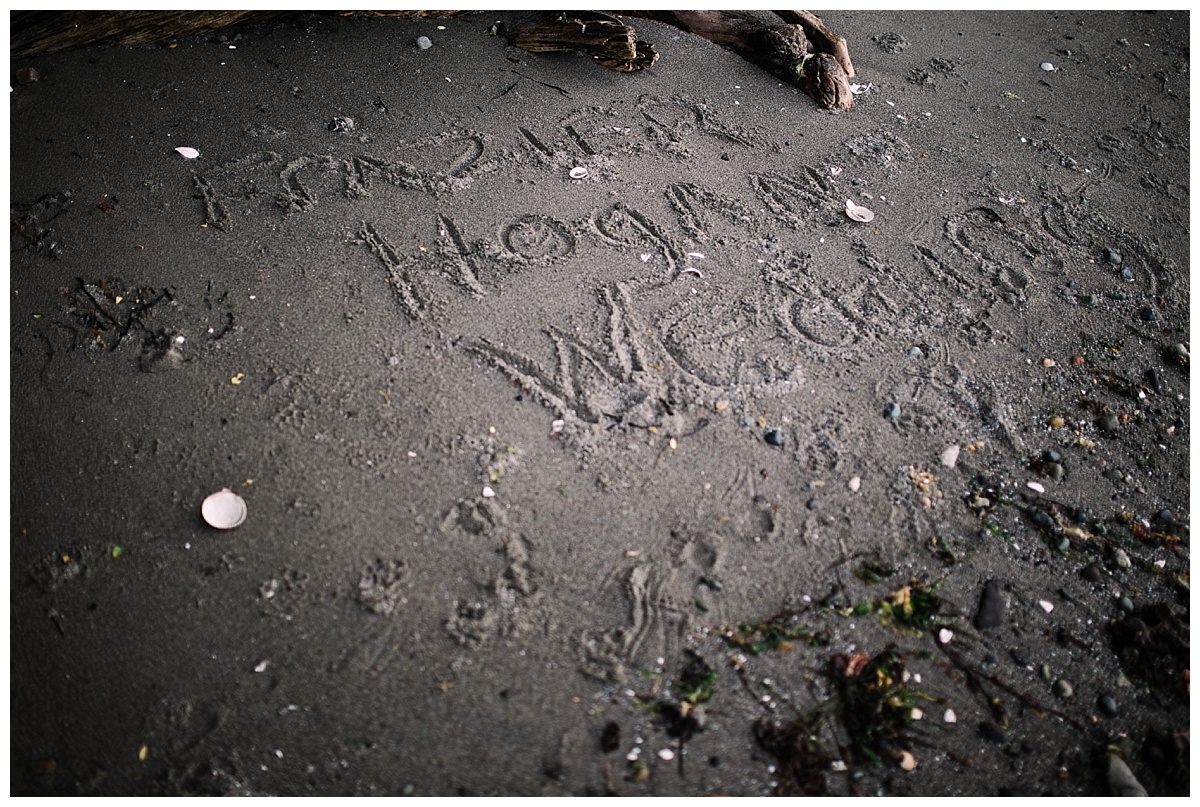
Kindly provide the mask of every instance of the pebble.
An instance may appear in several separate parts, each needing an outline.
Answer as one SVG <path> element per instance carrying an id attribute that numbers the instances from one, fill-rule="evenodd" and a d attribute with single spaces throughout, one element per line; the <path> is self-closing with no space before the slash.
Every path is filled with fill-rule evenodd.
<path id="1" fill-rule="evenodd" d="M 1134 605 L 1131 599 L 1126 596 L 1120 597 L 1120 599 L 1118 604 L 1122 611 L 1128 614 L 1132 614 L 1134 611 Z"/>
<path id="2" fill-rule="evenodd" d="M 1046 680 L 1050 680 L 1053 676 L 1053 675 L 1049 666 L 1046 662 L 1039 665 L 1038 670 L 1039 674 L 1042 678 Z"/>
<path id="3" fill-rule="evenodd" d="M 861 487 L 861 477 L 855 476 L 848 481 L 848 485 L 849 489 L 853 492 L 858 492 Z"/>
<path id="4" fill-rule="evenodd" d="M 1174 343 L 1169 349 L 1169 353 L 1179 360 L 1185 362 L 1191 357 L 1187 348 L 1183 343 Z"/>
<path id="5" fill-rule="evenodd" d="M 1029 513 L 1031 521 L 1040 528 L 1051 532 L 1056 526 L 1053 518 L 1043 510 L 1031 507 Z"/>
<path id="6" fill-rule="evenodd" d="M 1120 424 L 1119 418 L 1115 415 L 1111 414 L 1105 414 L 1097 420 L 1097 426 L 1103 431 L 1109 433 L 1113 433 L 1119 428 Z"/>
<path id="7" fill-rule="evenodd" d="M 889 419 L 895 421 L 900 417 L 900 407 L 898 403 L 890 402 L 884 407 L 884 415 Z"/>
<path id="8" fill-rule="evenodd" d="M 1156 322 L 1159 318 L 1157 311 L 1151 306 L 1145 306 L 1139 310 L 1138 315 L 1141 320 L 1147 322 Z"/>
<path id="9" fill-rule="evenodd" d="M 1104 478 L 1110 481 L 1118 481 L 1122 480 L 1124 475 L 1119 469 L 1113 468 L 1109 468 L 1103 472 Z"/>
<path id="10" fill-rule="evenodd" d="M 1097 564 L 1093 563 L 1089 563 L 1081 569 L 1080 575 L 1088 582 L 1095 584 L 1102 582 L 1103 578 L 1103 572 Z"/>
<path id="11" fill-rule="evenodd" d="M 432 42 L 427 36 L 421 36 L 416 39 L 416 44 L 419 49 L 424 50 L 434 47 Z"/>
<path id="12" fill-rule="evenodd" d="M 1113 265 L 1121 265 L 1123 258 L 1121 253 L 1114 249 L 1110 248 L 1106 248 L 1106 260 Z"/>
<path id="13" fill-rule="evenodd" d="M 785 438 L 781 431 L 777 429 L 771 429 L 765 433 L 765 441 L 770 445 L 776 447 L 783 447 L 785 443 Z"/>
<path id="14" fill-rule="evenodd" d="M 1122 797 L 1145 797 L 1149 794 L 1134 775 L 1128 766 L 1117 753 L 1110 752 L 1108 756 L 1108 764 L 1107 779 L 1109 787 L 1113 794 Z"/>
<path id="15" fill-rule="evenodd" d="M 1043 469 L 1050 478 L 1055 481 L 1061 481 L 1065 474 L 1065 470 L 1061 464 L 1057 462 L 1049 462 Z"/>
<path id="16" fill-rule="evenodd" d="M 1106 694 L 1102 694 L 1098 699 L 1097 703 L 1102 713 L 1109 717 L 1116 717 L 1118 713 L 1118 707 L 1114 698 L 1110 695 Z"/>
<path id="17" fill-rule="evenodd" d="M 1062 457 L 1060 453 L 1053 449 L 1049 449 L 1044 451 L 1042 456 L 1043 460 L 1049 463 L 1061 463 Z"/>
<path id="18" fill-rule="evenodd" d="M 1071 682 L 1063 677 L 1055 681 L 1053 688 L 1055 695 L 1064 699 L 1072 698 L 1074 694 L 1074 688 Z"/>
<path id="19" fill-rule="evenodd" d="M 1065 535 L 1057 542 L 1056 547 L 1057 551 L 1061 553 L 1066 553 L 1070 548 L 1070 540 Z"/>
<path id="20" fill-rule="evenodd" d="M 954 468 L 957 462 L 960 452 L 960 447 L 956 444 L 948 447 L 941 454 L 940 460 L 943 465 L 950 468 Z"/>
<path id="21" fill-rule="evenodd" d="M 1157 395 L 1162 393 L 1162 378 L 1155 368 L 1148 368 L 1144 374 L 1144 376 L 1147 382 Z"/>
<path id="22" fill-rule="evenodd" d="M 1164 508 L 1154 515 L 1152 520 L 1155 525 L 1162 528 L 1172 528 L 1176 526 L 1177 522 L 1172 512 L 1168 509 Z"/>
<path id="23" fill-rule="evenodd" d="M 981 737 L 987 741 L 998 744 L 1004 744 L 1008 742 L 1008 736 L 1006 731 L 1000 727 L 992 723 L 980 723 L 979 730 Z"/>
<path id="24" fill-rule="evenodd" d="M 1135 278 L 1134 274 L 1132 270 L 1126 267 L 1121 270 L 1120 275 L 1124 280 L 1129 281 L 1133 281 Z"/>
<path id="25" fill-rule="evenodd" d="M 1119 547 L 1114 550 L 1113 556 L 1117 566 L 1123 569 L 1130 569 L 1132 565 L 1131 560 L 1126 552 Z"/>
<path id="26" fill-rule="evenodd" d="M 1057 416 L 1049 418 L 1048 424 L 1053 428 L 1063 428 L 1066 422 L 1064 418 Z"/>
<path id="27" fill-rule="evenodd" d="M 908 349 L 907 354 L 909 357 L 916 358 L 920 358 L 924 356 L 924 354 L 920 348 L 921 347 L 913 346 Z"/>
<path id="28" fill-rule="evenodd" d="M 992 629 L 1000 627 L 1004 620 L 1005 604 L 999 582 L 993 578 L 987 582 L 981 594 L 978 609 L 973 623 L 977 629 L 982 630 Z"/>

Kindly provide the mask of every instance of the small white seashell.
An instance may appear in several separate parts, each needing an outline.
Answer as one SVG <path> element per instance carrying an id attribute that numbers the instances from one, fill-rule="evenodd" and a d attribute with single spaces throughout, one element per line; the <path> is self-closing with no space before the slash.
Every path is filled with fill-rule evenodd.
<path id="1" fill-rule="evenodd" d="M 651 253 L 640 253 L 639 256 L 640 260 L 644 263 L 648 262 L 651 259 L 652 255 Z"/>
<path id="2" fill-rule="evenodd" d="M 920 721 L 923 717 L 923 711 L 919 708 L 913 707 L 910 712 L 910 719 L 914 721 Z"/>
<path id="3" fill-rule="evenodd" d="M 702 260 L 705 259 L 705 255 L 701 253 L 697 252 L 686 252 L 687 257 L 692 258 L 697 258 Z"/>
<path id="4" fill-rule="evenodd" d="M 836 176 L 840 175 L 843 171 L 842 167 L 834 166 L 830 166 L 829 171 L 831 176 Z"/>
<path id="5" fill-rule="evenodd" d="M 955 444 L 948 447 L 941 453 L 940 460 L 943 465 L 951 468 L 955 467 L 961 450 L 959 445 Z"/>
<path id="6" fill-rule="evenodd" d="M 1041 69 L 1046 72 L 1056 72 L 1056 67 L 1052 63 L 1048 62 L 1043 62 L 1040 66 Z"/>
<path id="7" fill-rule="evenodd" d="M 857 492 L 860 490 L 862 481 L 860 476 L 854 476 L 848 481 L 848 485 L 849 489 L 853 492 Z"/>
<path id="8" fill-rule="evenodd" d="M 583 166 L 579 166 L 571 169 L 569 172 L 569 176 L 573 179 L 582 179 L 587 177 L 589 173 L 587 168 Z"/>
<path id="9" fill-rule="evenodd" d="M 1028 488 L 1036 492 L 1041 493 L 1045 493 L 1045 489 L 1044 486 L 1037 482 L 1033 481 L 1029 481 L 1026 483 Z"/>
<path id="10" fill-rule="evenodd" d="M 846 200 L 846 215 L 853 220 L 865 223 L 870 222 L 875 218 L 875 213 L 869 209 L 858 205 L 851 200 Z"/>
<path id="11" fill-rule="evenodd" d="M 223 530 L 235 528 L 245 521 L 247 513 L 246 505 L 241 496 L 226 488 L 207 497 L 202 504 L 202 516 L 207 523 L 214 528 Z"/>
<path id="12" fill-rule="evenodd" d="M 675 756 L 674 751 L 668 748 L 664 748 L 658 752 L 658 756 L 665 761 L 672 760 Z"/>
<path id="13" fill-rule="evenodd" d="M 201 154 L 197 149 L 190 147 L 178 147 L 174 150 L 186 159 L 195 159 Z"/>
<path id="14" fill-rule="evenodd" d="M 1051 602 L 1044 600 L 1040 600 L 1039 605 L 1046 613 L 1050 613 L 1054 610 L 1054 606 Z"/>
<path id="15" fill-rule="evenodd" d="M 948 644 L 952 639 L 954 635 L 952 631 L 946 628 L 939 629 L 938 638 L 939 643 L 944 644 Z"/>
<path id="16" fill-rule="evenodd" d="M 860 95 L 869 91 L 874 86 L 871 84 L 855 84 L 850 85 L 851 92 L 855 95 Z"/>
<path id="17" fill-rule="evenodd" d="M 485 485 L 482 490 L 482 496 L 485 498 L 492 498 L 496 495 L 494 490 L 489 486 Z"/>
<path id="18" fill-rule="evenodd" d="M 949 723 L 957 723 L 957 716 L 955 712 L 951 709 L 946 709 L 944 716 L 944 722 Z"/>

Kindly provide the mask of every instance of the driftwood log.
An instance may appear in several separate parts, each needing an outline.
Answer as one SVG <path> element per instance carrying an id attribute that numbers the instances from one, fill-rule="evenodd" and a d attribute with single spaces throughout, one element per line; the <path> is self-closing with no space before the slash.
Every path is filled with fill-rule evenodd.
<path id="1" fill-rule="evenodd" d="M 844 38 L 833 34 L 818 18 L 806 11 L 777 11 L 778 21 L 768 21 L 746 11 L 630 11 L 621 13 L 626 16 L 658 20 L 712 41 L 805 91 L 823 108 L 849 110 L 854 102 L 848 79 L 855 74 Z M 509 33 L 513 45 L 532 52 L 569 51 L 584 53 L 610 69 L 630 72 L 651 67 L 659 57 L 651 45 L 637 39 L 634 29 L 613 15 L 597 12 L 568 12 L 545 15 L 538 23 Z"/>
<path id="2" fill-rule="evenodd" d="M 854 74 L 845 40 L 828 29 L 816 16 L 806 11 L 777 11 L 771 20 L 746 11 L 630 11 L 622 15 L 660 21 L 702 37 L 732 51 L 811 96 L 822 108 L 848 110 L 854 105 L 849 80 Z M 16 57 L 93 44 L 138 45 L 203 34 L 234 24 L 260 21 L 281 16 L 287 12 L 257 11 L 13 11 L 10 16 L 10 55 Z M 511 43 L 529 52 L 576 51 L 592 56 L 598 63 L 613 70 L 634 71 L 651 67 L 659 57 L 651 44 L 638 40 L 633 28 L 614 15 L 601 12 L 567 12 L 543 17 L 538 23 L 509 33 Z M 384 16 L 445 16 L 462 12 L 428 11 L 399 11 L 391 12 L 340 12 Z"/>

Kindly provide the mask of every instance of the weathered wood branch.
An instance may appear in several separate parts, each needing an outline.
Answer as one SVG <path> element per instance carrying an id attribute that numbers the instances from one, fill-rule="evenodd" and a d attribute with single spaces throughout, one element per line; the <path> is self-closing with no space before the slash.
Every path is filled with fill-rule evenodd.
<path id="1" fill-rule="evenodd" d="M 203 34 L 231 25 L 271 18 L 283 12 L 257 11 L 12 11 L 10 17 L 10 57 L 60 51 L 68 48 L 96 44 L 120 45 L 124 46 L 148 44 L 176 38 Z"/>
<path id="2" fill-rule="evenodd" d="M 642 11 L 628 12 L 632 16 L 655 19 L 710 40 L 803 90 L 823 108 L 850 110 L 855 100 L 848 81 L 848 72 L 834 53 L 821 50 L 826 46 L 833 48 L 841 38 L 835 37 L 814 16 L 799 12 L 784 12 L 796 15 L 804 24 L 771 24 L 748 11 Z M 805 24 L 811 25 L 817 40 L 810 42 L 807 36 Z M 848 53 L 844 60 L 849 64 Z"/>
<path id="3" fill-rule="evenodd" d="M 786 23 L 801 25 L 817 52 L 830 53 L 838 62 L 849 79 L 856 75 L 850 57 L 846 40 L 828 29 L 821 20 L 810 12 L 802 10 L 794 11 L 774 11 L 773 13 Z"/>

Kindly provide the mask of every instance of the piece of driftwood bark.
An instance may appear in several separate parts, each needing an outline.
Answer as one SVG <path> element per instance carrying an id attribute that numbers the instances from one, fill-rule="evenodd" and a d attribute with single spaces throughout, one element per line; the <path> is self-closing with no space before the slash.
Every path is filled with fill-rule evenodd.
<path id="1" fill-rule="evenodd" d="M 847 53 L 843 53 L 845 66 L 833 51 L 846 51 L 844 39 L 833 34 L 814 16 L 805 12 L 785 12 L 801 22 L 794 23 L 766 21 L 749 11 L 668 11 L 628 12 L 633 16 L 655 19 L 710 40 L 803 90 L 823 108 L 850 110 L 855 100 L 848 79 L 853 69 Z M 811 40 L 805 33 L 811 29 L 815 39 Z"/>
<path id="2" fill-rule="evenodd" d="M 586 54 L 605 67 L 618 71 L 631 72 L 648 68 L 657 61 L 658 54 L 649 43 L 637 40 L 634 29 L 613 16 L 602 12 L 567 12 L 543 17 L 531 26 L 511 31 L 508 38 L 511 44 L 530 52 L 577 52 Z"/>

